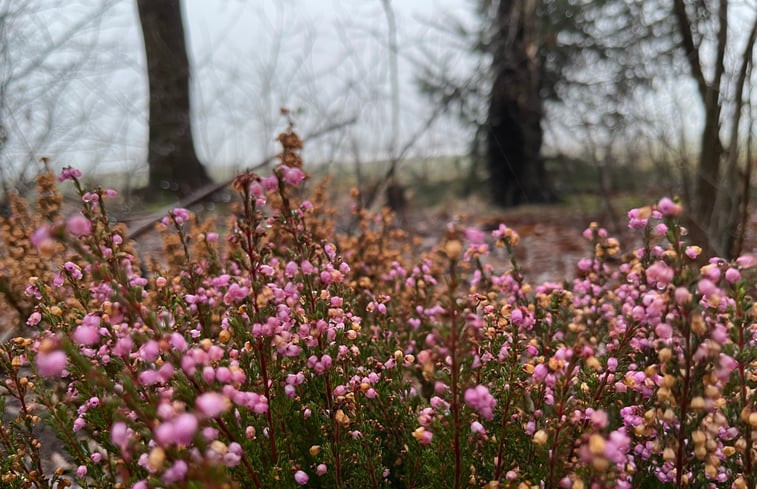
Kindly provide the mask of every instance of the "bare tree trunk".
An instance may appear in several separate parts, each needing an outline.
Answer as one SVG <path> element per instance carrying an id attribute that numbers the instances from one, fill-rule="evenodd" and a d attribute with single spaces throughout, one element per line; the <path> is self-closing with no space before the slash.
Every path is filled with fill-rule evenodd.
<path id="1" fill-rule="evenodd" d="M 746 170 L 740 176 L 739 163 L 739 138 L 742 113 L 745 102 L 744 97 L 744 90 L 751 70 L 754 44 L 757 37 L 757 17 L 754 21 L 743 53 L 736 83 L 736 91 L 734 95 L 730 138 L 722 183 L 715 204 L 715 210 L 718 214 L 711 221 L 711 234 L 715 240 L 716 251 L 723 256 L 730 256 L 734 254 L 738 237 L 741 206 L 741 199 L 745 199 L 748 206 L 749 190 L 751 175 L 749 169 L 752 163 L 749 159 L 749 148 L 747 148 Z M 743 191 L 739 193 L 739 178 L 743 179 Z"/>
<path id="2" fill-rule="evenodd" d="M 210 182 L 207 172 L 196 155 L 191 127 L 190 94 L 189 78 L 190 72 L 179 0 L 136 0 L 143 34 L 148 70 L 150 99 L 149 110 L 149 181 L 146 196 L 155 196 L 157 192 L 172 190 L 181 195 L 186 195 Z"/>
<path id="3" fill-rule="evenodd" d="M 542 81 L 542 64 L 540 59 L 537 35 L 536 0 L 500 0 L 496 14 L 492 47 L 492 65 L 493 83 L 490 98 L 487 129 L 487 158 L 494 203 L 503 206 L 512 206 L 530 202 L 541 202 L 553 200 L 553 192 L 547 182 L 545 167 L 541 155 L 543 133 L 541 125 L 543 110 L 540 89 Z"/>
<path id="4" fill-rule="evenodd" d="M 692 209 L 689 220 L 690 234 L 693 241 L 702 245 L 706 251 L 705 255 L 713 253 L 718 246 L 711 232 L 711 226 L 720 184 L 720 169 L 724 151 L 720 135 L 723 100 L 721 93 L 721 81 L 725 71 L 725 57 L 728 35 L 728 0 L 719 0 L 718 16 L 719 20 L 714 71 L 711 81 L 706 78 L 700 57 L 700 45 L 696 44 L 694 36 L 695 28 L 692 24 L 692 19 L 687 11 L 684 0 L 674 0 L 673 11 L 676 18 L 681 39 L 681 46 L 687 58 L 691 75 L 697 83 L 698 91 L 704 107 L 705 115 L 704 127 L 701 138 L 700 154 L 695 181 L 694 202 L 689 204 Z"/>

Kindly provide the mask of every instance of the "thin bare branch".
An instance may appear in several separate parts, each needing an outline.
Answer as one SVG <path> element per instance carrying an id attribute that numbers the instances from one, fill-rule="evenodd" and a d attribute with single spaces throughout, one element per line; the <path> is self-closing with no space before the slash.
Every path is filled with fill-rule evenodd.
<path id="1" fill-rule="evenodd" d="M 698 90 L 703 101 L 706 101 L 708 89 L 709 86 L 705 78 L 700 59 L 698 47 L 694 42 L 691 20 L 689 17 L 683 0 L 674 0 L 674 13 L 676 17 L 686 57 L 690 65 L 691 73 L 697 84 Z"/>

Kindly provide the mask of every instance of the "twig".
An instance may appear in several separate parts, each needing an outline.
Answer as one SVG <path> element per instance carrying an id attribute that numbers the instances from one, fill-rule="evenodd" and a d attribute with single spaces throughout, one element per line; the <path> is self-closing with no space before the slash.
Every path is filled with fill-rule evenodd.
<path id="1" fill-rule="evenodd" d="M 165 207 L 159 211 L 148 216 L 146 222 L 136 227 L 128 232 L 128 239 L 135 239 L 150 231 L 158 220 L 165 216 L 169 209 L 176 207 L 190 207 L 203 201 L 232 184 L 236 176 L 218 183 L 209 185 L 202 188 L 176 203 Z M 358 120 L 355 116 L 353 118 L 327 126 L 305 137 L 303 141 L 308 141 L 322 136 L 326 134 L 353 124 Z M 246 172 L 251 172 L 268 166 L 277 156 L 269 156 L 257 164 L 244 170 Z"/>

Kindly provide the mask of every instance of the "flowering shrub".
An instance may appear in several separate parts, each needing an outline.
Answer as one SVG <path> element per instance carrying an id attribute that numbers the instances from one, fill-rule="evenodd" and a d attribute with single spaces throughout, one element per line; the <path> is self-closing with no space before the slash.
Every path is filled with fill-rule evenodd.
<path id="1" fill-rule="evenodd" d="M 491 255 L 511 253 L 520 238 L 504 224 L 490 233 L 450 225 L 440 246 L 420 255 L 411 237 L 392 227 L 388 213 L 375 216 L 356 208 L 359 224 L 352 236 L 339 236 L 319 199 L 303 200 L 299 139 L 287 132 L 281 162 L 270 176 L 242 175 L 233 184 L 242 198 L 222 236 L 185 209 L 174 209 L 161 223 L 166 253 L 149 264 L 139 264 L 122 228 L 112 226 L 105 208 L 110 191 L 81 189 L 76 170 L 66 169 L 60 177 L 73 181 L 82 199 L 82 214 L 61 222 L 52 215 L 35 247 L 56 247 L 60 263 L 51 275 L 27 277 L 24 300 L 31 302 L 24 333 L 0 349 L 3 397 L 19 414 L 5 417 L 0 433 L 0 471 L 3 487 L 65 487 L 71 484 L 96 488 L 369 487 L 428 488 L 472 486 L 489 488 L 714 487 L 745 489 L 755 487 L 757 348 L 754 258 L 745 255 L 731 263 L 715 257 L 701 267 L 698 247 L 684 242 L 680 206 L 668 199 L 629 213 L 630 225 L 643 234 L 643 247 L 623 256 L 619 242 L 593 223 L 584 233 L 590 255 L 578 263 L 575 280 L 534 286 L 526 282 L 514 258 L 508 271 L 494 270 Z M 66 446 L 73 469 L 44 472 L 37 424 L 49 424 Z"/>

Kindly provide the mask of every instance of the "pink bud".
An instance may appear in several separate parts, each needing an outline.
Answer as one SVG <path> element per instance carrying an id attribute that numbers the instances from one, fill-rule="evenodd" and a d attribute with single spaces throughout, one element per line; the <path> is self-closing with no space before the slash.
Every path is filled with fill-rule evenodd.
<path id="1" fill-rule="evenodd" d="M 66 366 L 67 360 L 66 354 L 62 351 L 58 350 L 53 352 L 37 354 L 35 363 L 39 374 L 44 377 L 61 377 Z"/>
<path id="2" fill-rule="evenodd" d="M 67 228 L 68 232 L 75 236 L 83 236 L 91 234 L 92 230 L 92 224 L 89 219 L 80 214 L 72 216 L 67 223 Z"/>
<path id="3" fill-rule="evenodd" d="M 304 485 L 308 483 L 309 477 L 304 471 L 300 470 L 298 470 L 294 475 L 294 476 L 295 481 L 300 485 Z"/>
<path id="4" fill-rule="evenodd" d="M 210 392 L 203 394 L 197 398 L 195 404 L 197 409 L 205 416 L 211 418 L 215 418 L 230 408 L 230 401 L 224 396 L 215 392 Z"/>

